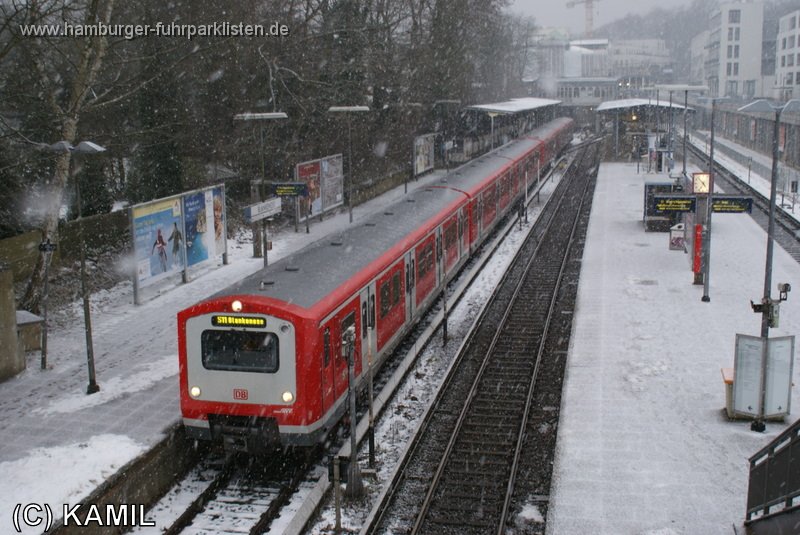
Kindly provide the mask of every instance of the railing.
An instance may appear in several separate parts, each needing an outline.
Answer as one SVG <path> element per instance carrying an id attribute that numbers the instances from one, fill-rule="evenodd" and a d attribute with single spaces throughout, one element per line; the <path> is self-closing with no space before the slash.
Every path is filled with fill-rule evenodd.
<path id="1" fill-rule="evenodd" d="M 746 517 L 745 524 L 800 508 L 800 419 L 749 459 L 750 469 Z"/>

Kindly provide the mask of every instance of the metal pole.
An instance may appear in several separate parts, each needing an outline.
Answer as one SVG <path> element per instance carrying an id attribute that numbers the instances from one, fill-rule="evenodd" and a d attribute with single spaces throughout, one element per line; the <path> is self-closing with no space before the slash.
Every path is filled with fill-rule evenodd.
<path id="1" fill-rule="evenodd" d="M 43 307 L 42 345 L 41 354 L 41 370 L 47 370 L 47 337 L 48 333 L 47 324 L 47 309 L 49 290 L 49 267 L 51 256 L 51 252 L 50 248 L 51 244 L 49 238 L 48 238 L 45 245 L 47 248 L 45 251 L 45 256 L 44 293 L 42 301 Z"/>
<path id="2" fill-rule="evenodd" d="M 349 218 L 349 222 L 353 223 L 353 200 L 352 196 L 353 174 L 352 151 L 351 126 L 351 116 L 350 112 L 347 112 L 348 128 L 348 148 L 349 154 L 348 158 L 349 162 L 348 197 Z"/>
<path id="3" fill-rule="evenodd" d="M 268 267 L 268 245 L 269 241 L 268 240 L 267 221 L 265 218 L 262 222 L 263 249 L 263 263 L 264 267 Z"/>
<path id="4" fill-rule="evenodd" d="M 709 290 L 710 268 L 710 252 L 711 230 L 711 223 L 713 210 L 714 170 L 714 146 L 715 124 L 715 101 L 712 100 L 711 125 L 710 141 L 709 160 L 709 190 L 707 198 L 706 215 L 706 234 L 703 243 L 704 253 L 703 257 L 704 261 L 704 293 L 701 299 L 704 302 L 710 302 Z"/>
<path id="5" fill-rule="evenodd" d="M 340 460 L 337 455 L 333 460 L 334 478 L 335 513 L 335 533 L 338 534 L 341 530 L 341 501 L 340 478 Z"/>
<path id="6" fill-rule="evenodd" d="M 490 114 L 491 124 L 491 150 L 495 149 L 494 148 L 494 115 Z"/>
<path id="7" fill-rule="evenodd" d="M 687 150 L 686 152 L 688 135 L 687 128 L 687 120 L 688 98 L 688 90 L 685 90 L 684 109 L 684 121 L 683 152 L 683 175 L 686 179 L 687 175 L 686 172 Z"/>
<path id="8" fill-rule="evenodd" d="M 80 183 L 76 176 L 76 191 L 79 227 L 80 261 L 81 291 L 82 289 L 84 318 L 89 382 L 87 388 L 87 394 L 92 394 L 98 392 L 100 388 L 96 381 L 95 367 L 93 349 L 88 283 L 87 279 L 85 259 L 85 244 L 82 211 Z"/>
<path id="9" fill-rule="evenodd" d="M 344 335 L 344 340 L 347 345 L 348 369 L 348 392 L 350 419 L 350 444 L 351 448 L 350 457 L 350 464 L 348 474 L 348 480 L 346 490 L 346 496 L 350 498 L 359 498 L 364 494 L 364 489 L 359 466 L 357 459 L 357 423 L 355 385 L 354 356 L 355 337 L 354 328 L 350 326 Z"/>
<path id="10" fill-rule="evenodd" d="M 375 459 L 375 435 L 374 431 L 373 386 L 372 350 L 371 343 L 371 333 L 372 329 L 368 325 L 367 332 L 367 337 L 368 379 L 369 415 L 368 437 L 369 455 L 369 467 L 374 469 Z"/>
<path id="11" fill-rule="evenodd" d="M 751 430 L 761 432 L 765 431 L 764 416 L 764 411 L 766 400 L 766 383 L 769 330 L 769 317 L 771 309 L 771 285 L 774 242 L 775 212 L 775 206 L 777 187 L 779 151 L 779 126 L 781 113 L 783 108 L 776 108 L 772 148 L 772 161 L 769 216 L 764 287 L 764 291 L 761 325 L 762 351 L 760 385 L 760 402 L 758 418 L 751 424 Z"/>

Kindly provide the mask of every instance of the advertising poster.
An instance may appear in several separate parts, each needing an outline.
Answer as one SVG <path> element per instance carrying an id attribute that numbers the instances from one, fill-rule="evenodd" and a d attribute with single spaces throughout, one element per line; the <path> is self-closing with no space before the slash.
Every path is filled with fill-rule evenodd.
<path id="1" fill-rule="evenodd" d="M 224 187 L 216 187 L 211 190 L 213 195 L 213 210 L 215 238 L 215 255 L 221 255 L 227 253 L 226 232 L 226 222 L 225 199 Z"/>
<path id="2" fill-rule="evenodd" d="M 137 279 L 141 284 L 146 285 L 162 279 L 183 269 L 182 253 L 183 237 L 181 218 L 181 203 L 179 198 L 174 198 L 132 207 L 134 246 L 134 251 L 136 259 Z"/>
<path id="3" fill-rule="evenodd" d="M 417 176 L 429 170 L 433 169 L 434 165 L 434 150 L 435 134 L 429 134 L 415 138 L 414 145 L 414 175 Z"/>
<path id="4" fill-rule="evenodd" d="M 326 211 L 343 204 L 343 158 L 341 154 L 337 154 L 322 159 L 320 164 L 321 168 L 322 198 L 322 210 Z"/>
<path id="5" fill-rule="evenodd" d="M 213 194 L 210 190 L 189 194 L 184 197 L 184 207 L 186 231 L 187 266 L 193 266 L 210 259 L 209 251 L 214 251 L 215 243 L 212 232 L 210 231 L 208 222 L 213 220 Z"/>
<path id="6" fill-rule="evenodd" d="M 296 177 L 297 181 L 307 183 L 308 191 L 308 197 L 307 201 L 310 207 L 308 216 L 316 215 L 322 212 L 323 208 L 321 189 L 320 160 L 305 162 L 301 163 L 296 166 Z"/>

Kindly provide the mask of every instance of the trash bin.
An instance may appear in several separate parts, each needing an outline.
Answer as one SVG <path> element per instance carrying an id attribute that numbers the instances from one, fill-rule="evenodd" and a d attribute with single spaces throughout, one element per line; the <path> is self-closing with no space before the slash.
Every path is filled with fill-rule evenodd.
<path id="1" fill-rule="evenodd" d="M 672 226 L 671 225 L 670 229 L 669 250 L 676 250 L 685 251 L 685 227 L 683 223 L 679 223 Z"/>

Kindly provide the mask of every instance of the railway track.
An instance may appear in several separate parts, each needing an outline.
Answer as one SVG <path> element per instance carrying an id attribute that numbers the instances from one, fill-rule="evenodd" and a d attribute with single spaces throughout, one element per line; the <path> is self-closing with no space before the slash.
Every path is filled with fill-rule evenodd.
<path id="1" fill-rule="evenodd" d="M 768 232 L 769 214 L 769 198 L 764 195 L 739 178 L 733 173 L 717 163 L 715 167 L 714 182 L 727 193 L 753 197 L 753 209 L 751 216 L 764 230 Z M 782 247 L 798 262 L 800 262 L 800 223 L 782 209 L 776 206 L 775 213 L 775 225 L 774 240 Z M 708 159 L 704 152 L 693 145 L 688 145 L 690 155 L 703 166 L 707 165 Z"/>
<path id="2" fill-rule="evenodd" d="M 574 304 L 583 235 L 579 223 L 586 225 L 593 188 L 597 149 L 591 146 L 580 156 L 581 162 L 557 189 L 558 202 L 551 201 L 515 260 L 496 290 L 454 364 L 393 477 L 362 533 L 504 533 L 510 520 L 520 532 L 543 533 L 566 349 L 571 328 L 571 311 L 561 307 L 570 300 Z M 523 474 L 526 480 L 516 485 L 517 474 Z M 536 514 L 526 516 L 531 507 L 536 508 Z M 572 277 L 564 285 L 565 273 Z"/>
<path id="3" fill-rule="evenodd" d="M 196 535 L 235 533 L 259 534 L 264 532 L 290 498 L 305 473 L 305 462 L 298 459 L 288 459 L 286 455 L 276 455 L 272 464 L 260 465 L 239 462 L 232 457 L 222 461 L 215 459 L 205 459 L 202 466 L 198 467 L 199 472 L 210 474 L 206 488 L 198 495 L 168 527 L 163 527 L 161 531 L 167 535 L 185 534 Z"/>

